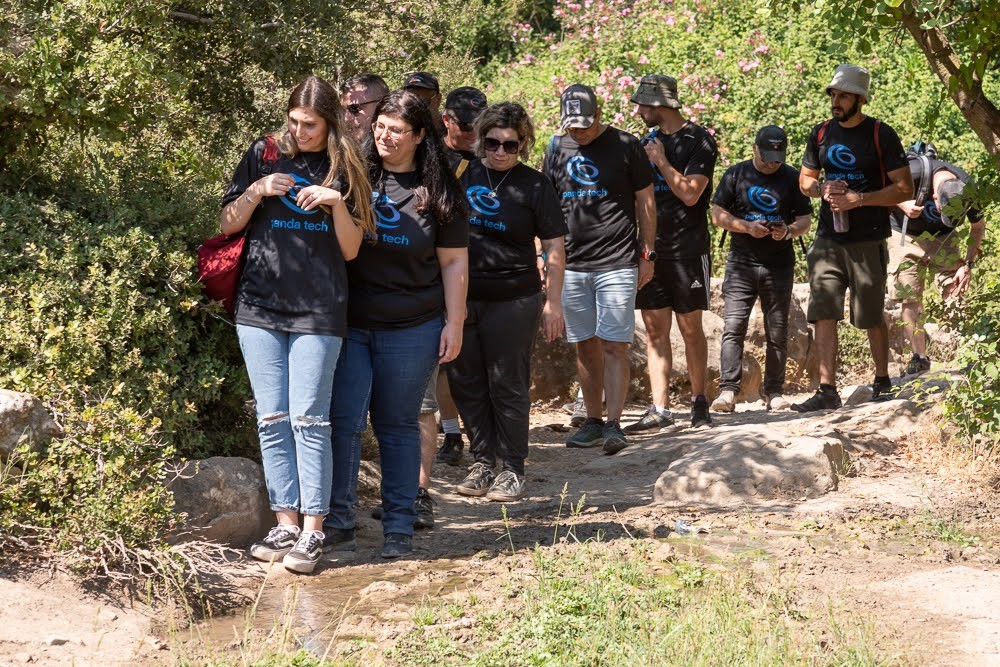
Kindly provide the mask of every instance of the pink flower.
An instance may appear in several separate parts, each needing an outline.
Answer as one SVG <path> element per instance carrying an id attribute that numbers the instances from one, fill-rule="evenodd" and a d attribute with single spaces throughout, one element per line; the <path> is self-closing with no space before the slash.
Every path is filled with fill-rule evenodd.
<path id="1" fill-rule="evenodd" d="M 621 124 L 625 119 L 624 115 L 620 112 L 615 114 L 613 121 L 614 124 Z"/>
<path id="2" fill-rule="evenodd" d="M 646 55 L 641 55 L 637 62 L 639 63 L 637 64 L 648 64 L 651 62 L 650 61 Z"/>
<path id="3" fill-rule="evenodd" d="M 715 54 L 717 58 L 721 58 L 724 57 L 724 53 L 721 49 L 717 49 L 715 53 Z"/>

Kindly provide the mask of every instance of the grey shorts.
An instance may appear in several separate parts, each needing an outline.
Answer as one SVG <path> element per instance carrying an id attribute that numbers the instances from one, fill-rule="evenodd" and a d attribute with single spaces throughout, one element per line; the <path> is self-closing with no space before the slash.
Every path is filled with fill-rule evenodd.
<path id="1" fill-rule="evenodd" d="M 564 317 L 568 342 L 576 343 L 595 337 L 611 342 L 631 343 L 634 337 L 635 321 L 635 305 L 638 271 L 636 267 L 595 272 L 581 272 L 566 270 L 562 294 Z"/>
<path id="2" fill-rule="evenodd" d="M 434 413 L 438 411 L 437 392 L 437 384 L 440 368 L 440 364 L 436 364 L 432 372 L 422 400 L 420 412 L 421 415 Z"/>
<path id="3" fill-rule="evenodd" d="M 820 320 L 843 320 L 845 292 L 850 288 L 850 322 L 858 329 L 870 329 L 884 322 L 884 316 L 888 255 L 887 243 L 884 239 L 846 243 L 840 243 L 824 237 L 817 237 L 807 255 L 809 271 L 810 293 L 807 316 L 809 322 Z"/>

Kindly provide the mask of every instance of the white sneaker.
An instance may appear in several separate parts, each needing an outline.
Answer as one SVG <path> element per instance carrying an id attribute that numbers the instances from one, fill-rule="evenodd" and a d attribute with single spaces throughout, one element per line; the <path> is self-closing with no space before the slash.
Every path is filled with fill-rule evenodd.
<path id="1" fill-rule="evenodd" d="M 711 405 L 711 410 L 717 412 L 726 412 L 730 413 L 734 411 L 736 403 L 736 399 L 735 392 L 728 390 L 723 390 Z"/>
<path id="2" fill-rule="evenodd" d="M 767 411 L 778 411 L 789 410 L 791 407 L 791 403 L 780 394 L 773 394 L 768 396 L 766 402 Z"/>

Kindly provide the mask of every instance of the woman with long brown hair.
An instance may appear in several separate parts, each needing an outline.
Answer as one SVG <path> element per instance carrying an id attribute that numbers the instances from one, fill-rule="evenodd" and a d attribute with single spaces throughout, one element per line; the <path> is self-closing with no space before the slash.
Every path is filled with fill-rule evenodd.
<path id="1" fill-rule="evenodd" d="M 364 234 L 375 231 L 366 166 L 356 143 L 344 127 L 338 92 L 325 80 L 311 75 L 294 89 L 287 104 L 287 129 L 275 135 L 266 135 L 255 141 L 242 159 L 223 198 L 222 231 L 227 234 L 246 233 L 245 262 L 237 293 L 235 316 L 237 331 L 255 397 L 261 452 L 271 509 L 276 512 L 277 524 L 263 540 L 252 545 L 251 554 L 261 560 L 281 559 L 288 570 L 311 573 L 322 554 L 322 522 L 329 509 L 332 468 L 330 408 L 334 371 L 347 328 L 347 277 L 345 261 L 356 257 Z"/>

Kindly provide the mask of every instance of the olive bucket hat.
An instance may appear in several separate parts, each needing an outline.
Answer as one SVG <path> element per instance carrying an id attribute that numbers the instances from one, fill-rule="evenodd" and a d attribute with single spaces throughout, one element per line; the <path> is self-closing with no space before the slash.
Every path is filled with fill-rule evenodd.
<path id="1" fill-rule="evenodd" d="M 837 67 L 834 73 L 833 79 L 826 89 L 828 95 L 833 88 L 839 90 L 864 97 L 866 101 L 870 101 L 871 97 L 869 93 L 870 81 L 870 75 L 868 71 L 860 66 L 847 64 L 842 64 Z"/>
<path id="2" fill-rule="evenodd" d="M 631 98 L 632 103 L 649 106 L 661 106 L 676 109 L 682 107 L 678 98 L 677 81 L 669 76 L 657 74 L 650 74 L 642 77 L 638 88 Z"/>

